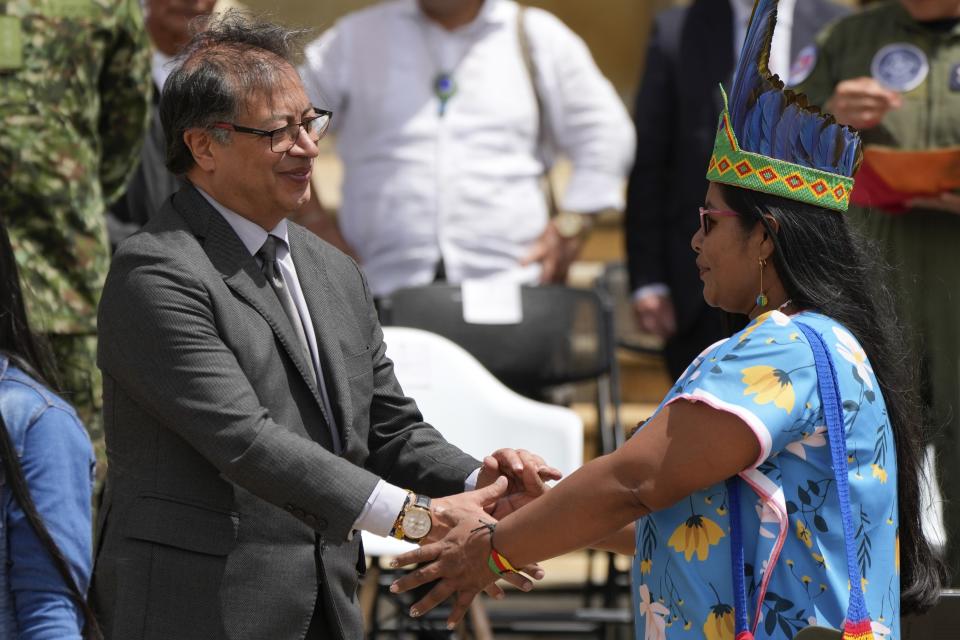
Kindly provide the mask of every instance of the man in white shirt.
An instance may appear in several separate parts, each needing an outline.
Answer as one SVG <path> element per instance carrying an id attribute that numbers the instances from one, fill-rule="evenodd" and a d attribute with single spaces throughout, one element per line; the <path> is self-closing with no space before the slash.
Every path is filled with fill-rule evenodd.
<path id="1" fill-rule="evenodd" d="M 635 138 L 625 109 L 610 83 L 601 75 L 582 40 L 551 14 L 533 8 L 523 11 L 522 30 L 529 43 L 536 92 L 525 59 L 520 33 L 520 7 L 511 0 L 391 0 L 346 16 L 308 47 L 301 74 L 313 103 L 337 112 L 332 124 L 345 170 L 339 228 L 317 208 L 303 222 L 359 259 L 376 297 L 387 295 L 397 288 L 430 283 L 440 274 L 451 282 L 506 273 L 520 282 L 562 281 L 595 212 L 622 207 L 622 184 L 632 159 Z M 569 157 L 573 166 L 570 181 L 559 202 L 560 216 L 551 220 L 542 180 L 556 153 Z"/>

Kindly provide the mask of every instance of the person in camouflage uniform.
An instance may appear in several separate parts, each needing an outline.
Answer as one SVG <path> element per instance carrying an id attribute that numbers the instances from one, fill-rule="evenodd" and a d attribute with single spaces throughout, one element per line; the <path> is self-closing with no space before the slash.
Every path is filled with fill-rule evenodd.
<path id="1" fill-rule="evenodd" d="M 137 158 L 144 134 L 151 86 L 149 48 L 138 0 L 0 0 L 0 212 L 8 227 L 34 329 L 49 336 L 60 369 L 63 396 L 74 405 L 95 442 L 101 475 L 105 456 L 102 430 L 100 373 L 96 366 L 96 310 L 110 257 L 105 224 L 105 205 L 120 195 Z"/>
<path id="2" fill-rule="evenodd" d="M 809 77 L 798 88 L 815 104 L 821 104 L 841 122 L 857 127 L 865 144 L 912 150 L 960 147 L 960 0 L 886 0 L 831 26 L 820 35 L 815 64 Z M 849 207 L 850 220 L 876 241 L 892 269 L 889 280 L 923 367 L 925 394 L 938 460 L 937 471 L 943 494 L 948 566 L 955 586 L 960 586 L 960 329 L 960 193 L 947 191 L 935 197 L 912 199 L 905 214 L 894 215 L 879 208 Z M 899 55 L 899 61 L 883 67 L 884 55 Z"/>

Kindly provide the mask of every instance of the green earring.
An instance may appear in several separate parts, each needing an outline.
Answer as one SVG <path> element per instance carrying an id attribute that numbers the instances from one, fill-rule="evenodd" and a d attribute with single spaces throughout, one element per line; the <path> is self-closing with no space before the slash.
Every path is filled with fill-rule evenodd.
<path id="1" fill-rule="evenodd" d="M 766 307 L 768 303 L 768 299 L 764 292 L 763 285 L 763 272 L 766 264 L 765 259 L 759 258 L 760 276 L 760 291 L 755 300 L 757 307 L 761 308 L 761 309 Z"/>

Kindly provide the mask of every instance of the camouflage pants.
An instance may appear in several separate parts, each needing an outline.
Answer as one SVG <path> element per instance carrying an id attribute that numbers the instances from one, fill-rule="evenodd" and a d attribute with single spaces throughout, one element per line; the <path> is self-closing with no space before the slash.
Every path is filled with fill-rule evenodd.
<path id="1" fill-rule="evenodd" d="M 96 473 L 97 487 L 101 485 L 106 474 L 106 454 L 103 430 L 102 397 L 102 375 L 96 364 L 97 338 L 95 334 L 48 334 L 47 337 L 52 347 L 61 378 L 61 386 L 60 395 L 74 407 L 80 419 L 87 429 L 94 447 L 97 463 Z"/>

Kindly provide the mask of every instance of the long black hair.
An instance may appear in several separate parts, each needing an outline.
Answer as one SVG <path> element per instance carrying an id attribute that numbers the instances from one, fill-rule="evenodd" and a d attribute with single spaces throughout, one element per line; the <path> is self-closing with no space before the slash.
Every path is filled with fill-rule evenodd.
<path id="1" fill-rule="evenodd" d="M 867 241 L 848 226 L 843 214 L 785 198 L 720 184 L 724 200 L 735 211 L 744 230 L 763 224 L 775 247 L 772 260 L 789 298 L 797 308 L 816 310 L 844 325 L 856 338 L 868 356 L 882 392 L 893 431 L 896 452 L 900 537 L 901 604 L 903 613 L 920 613 L 937 603 L 945 574 L 944 565 L 934 553 L 922 532 L 920 498 L 925 437 L 923 413 L 918 390 L 918 365 L 901 326 L 897 321 L 893 296 L 885 285 L 884 265 L 873 257 L 877 252 L 867 250 Z M 766 218 L 768 214 L 776 221 L 778 229 Z"/>
<path id="2" fill-rule="evenodd" d="M 6 227 L 0 218 L 0 352 L 30 376 L 54 389 L 58 383 L 58 376 L 51 351 L 46 341 L 33 333 L 28 324 L 17 267 Z M 0 461 L 5 476 L 15 499 L 23 511 L 31 528 L 48 552 L 70 593 L 85 618 L 83 633 L 85 638 L 100 639 L 102 635 L 86 596 L 79 588 L 62 553 L 43 522 L 30 493 L 17 453 L 2 415 L 0 415 Z"/>

